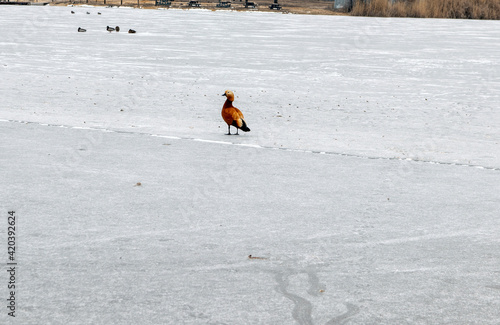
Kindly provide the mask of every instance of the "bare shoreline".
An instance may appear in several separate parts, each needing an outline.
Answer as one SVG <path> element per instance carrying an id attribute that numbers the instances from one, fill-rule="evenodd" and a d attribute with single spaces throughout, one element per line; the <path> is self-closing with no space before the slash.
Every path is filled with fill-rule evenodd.
<path id="1" fill-rule="evenodd" d="M 285 14 L 329 15 L 333 15 L 346 16 L 350 14 L 332 10 L 333 3 L 321 1 L 311 2 L 311 7 L 305 7 L 303 2 L 292 2 L 280 3 L 284 7 L 280 10 L 274 10 L 268 8 L 272 1 L 258 2 L 259 5 L 255 8 L 244 8 L 244 2 L 233 2 L 231 8 L 223 8 L 217 7 L 218 2 L 201 2 L 201 6 L 197 8 L 188 6 L 188 2 L 184 1 L 172 1 L 171 6 L 156 6 L 154 1 L 149 0 L 136 2 L 132 1 L 123 1 L 111 0 L 113 1 L 100 2 L 76 3 L 71 1 L 65 2 L 53 2 L 48 4 L 52 6 L 76 6 L 111 7 L 130 7 L 142 9 L 166 9 L 198 10 L 201 9 L 216 11 L 214 10 L 222 10 L 260 12 L 271 12 Z"/>

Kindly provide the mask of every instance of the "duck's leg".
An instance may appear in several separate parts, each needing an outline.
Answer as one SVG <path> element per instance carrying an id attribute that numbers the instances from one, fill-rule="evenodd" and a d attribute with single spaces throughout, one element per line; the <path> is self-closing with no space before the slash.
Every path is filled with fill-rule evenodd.
<path id="1" fill-rule="evenodd" d="M 237 126 L 236 129 L 237 130 L 236 135 L 239 135 Z"/>
<path id="2" fill-rule="evenodd" d="M 230 129 L 230 125 L 228 123 L 228 133 L 225 135 L 231 135 Z"/>

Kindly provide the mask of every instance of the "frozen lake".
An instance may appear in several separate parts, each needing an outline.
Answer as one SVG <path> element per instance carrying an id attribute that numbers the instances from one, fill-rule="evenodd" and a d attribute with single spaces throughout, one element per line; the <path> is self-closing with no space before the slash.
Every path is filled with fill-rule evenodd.
<path id="1" fill-rule="evenodd" d="M 16 318 L 9 317 L 7 307 L 0 309 L 1 324 L 498 324 L 500 305 L 500 112 L 500 21 L 389 19 L 202 10 L 151 10 L 81 7 L 34 7 L 0 6 L 0 212 L 6 217 L 1 228 L 4 255 L 0 297 L 8 299 L 7 211 L 16 210 Z M 220 115 L 226 88 L 235 91 L 235 106 L 241 109 L 252 132 L 226 137 L 227 128 Z M 120 33 L 105 31 L 108 25 L 121 27 Z M 78 26 L 88 30 L 78 34 Z M 137 34 L 125 33 L 131 27 Z"/>

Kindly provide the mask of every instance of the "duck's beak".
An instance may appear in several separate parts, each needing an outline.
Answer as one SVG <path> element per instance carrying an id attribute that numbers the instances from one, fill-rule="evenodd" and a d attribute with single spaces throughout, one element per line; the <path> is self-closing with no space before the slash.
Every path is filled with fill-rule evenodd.
<path id="1" fill-rule="evenodd" d="M 223 94 L 222 95 L 222 96 L 226 96 L 227 97 L 225 93 Z"/>

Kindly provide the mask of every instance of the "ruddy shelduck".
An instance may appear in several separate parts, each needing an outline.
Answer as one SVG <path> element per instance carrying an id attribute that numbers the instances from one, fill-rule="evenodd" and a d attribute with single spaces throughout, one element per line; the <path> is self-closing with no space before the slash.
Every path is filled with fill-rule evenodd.
<path id="1" fill-rule="evenodd" d="M 233 92 L 227 89 L 222 96 L 226 96 L 227 98 L 223 106 L 221 114 L 224 120 L 228 125 L 228 131 L 227 135 L 231 135 L 230 127 L 232 126 L 236 127 L 236 135 L 238 135 L 238 128 L 245 132 L 250 131 L 244 119 L 243 113 L 237 108 L 233 106 L 234 96 Z"/>

